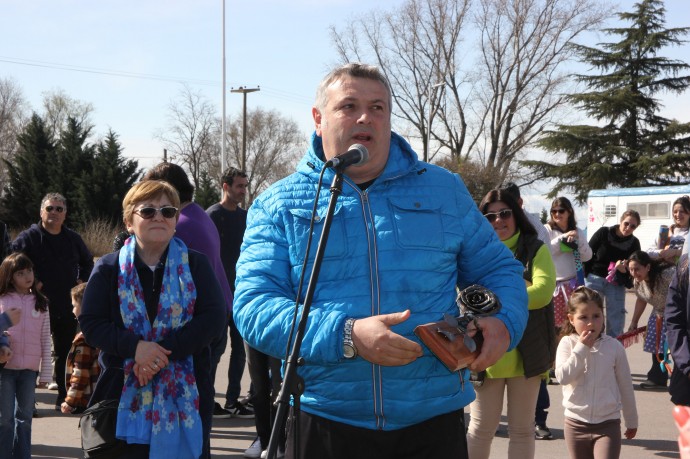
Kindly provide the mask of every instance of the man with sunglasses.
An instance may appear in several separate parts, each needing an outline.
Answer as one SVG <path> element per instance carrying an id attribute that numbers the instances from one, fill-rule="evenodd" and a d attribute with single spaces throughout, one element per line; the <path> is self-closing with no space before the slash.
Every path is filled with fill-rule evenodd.
<path id="1" fill-rule="evenodd" d="M 65 364 L 73 340 L 77 331 L 77 321 L 72 311 L 71 290 L 76 284 L 87 281 L 94 265 L 93 256 L 78 233 L 64 225 L 67 212 L 66 198 L 58 193 L 48 193 L 41 201 L 40 213 L 41 221 L 20 233 L 12 244 L 13 251 L 25 253 L 32 260 L 36 279 L 42 283 L 42 291 L 48 297 L 50 305 L 49 309 L 51 330 L 55 358 L 54 369 L 58 392 L 55 408 L 58 412 L 66 395 L 65 378 Z"/>

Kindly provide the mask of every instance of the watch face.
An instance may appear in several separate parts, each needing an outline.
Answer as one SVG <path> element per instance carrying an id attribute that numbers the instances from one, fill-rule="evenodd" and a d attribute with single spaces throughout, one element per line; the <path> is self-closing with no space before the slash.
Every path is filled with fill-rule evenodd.
<path id="1" fill-rule="evenodd" d="M 354 347 L 348 344 L 344 344 L 343 346 L 344 356 L 346 358 L 351 358 L 355 357 L 355 351 Z"/>

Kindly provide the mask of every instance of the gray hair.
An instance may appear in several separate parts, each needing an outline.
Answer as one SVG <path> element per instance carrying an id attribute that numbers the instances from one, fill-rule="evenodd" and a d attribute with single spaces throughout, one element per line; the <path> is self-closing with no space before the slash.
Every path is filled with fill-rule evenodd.
<path id="1" fill-rule="evenodd" d="M 327 88 L 335 82 L 347 76 L 355 78 L 364 78 L 376 81 L 382 83 L 388 93 L 388 97 L 389 109 L 392 110 L 392 92 L 387 78 L 378 67 L 360 63 L 348 63 L 334 69 L 327 75 L 326 75 L 317 88 L 315 105 L 319 110 L 323 110 L 328 102 L 326 92 Z"/>
<path id="2" fill-rule="evenodd" d="M 67 199 L 61 194 L 56 192 L 52 192 L 47 194 L 46 194 L 41 201 L 41 209 L 43 208 L 43 204 L 47 201 L 53 200 L 56 201 L 61 201 L 66 208 Z"/>

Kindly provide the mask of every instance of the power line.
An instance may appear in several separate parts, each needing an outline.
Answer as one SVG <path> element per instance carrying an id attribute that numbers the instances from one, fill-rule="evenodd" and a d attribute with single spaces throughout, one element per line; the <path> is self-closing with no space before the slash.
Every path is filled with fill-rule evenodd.
<path id="1" fill-rule="evenodd" d="M 19 65 L 43 68 L 48 68 L 67 71 L 120 77 L 158 81 L 163 81 L 181 83 L 188 83 L 198 85 L 216 87 L 220 86 L 221 82 L 213 80 L 196 79 L 192 78 L 150 74 L 99 68 L 35 60 L 4 56 L 0 56 L 0 62 Z M 311 98 L 295 93 L 271 87 L 261 86 L 268 96 L 278 99 L 311 105 L 313 101 Z"/>

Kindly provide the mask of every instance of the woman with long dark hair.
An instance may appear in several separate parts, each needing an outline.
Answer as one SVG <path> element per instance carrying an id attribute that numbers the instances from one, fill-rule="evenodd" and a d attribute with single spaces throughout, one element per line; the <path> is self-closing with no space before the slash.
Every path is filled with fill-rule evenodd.
<path id="1" fill-rule="evenodd" d="M 541 380 L 547 374 L 555 359 L 555 332 L 551 300 L 555 286 L 556 273 L 548 248 L 537 236 L 536 230 L 528 220 L 522 209 L 511 195 L 503 190 L 492 190 L 484 198 L 478 207 L 491 224 L 498 237 L 514 254 L 515 258 L 521 261 L 524 267 L 523 275 L 527 288 L 529 316 L 528 323 L 522 338 L 516 349 L 506 353 L 497 363 L 487 368 L 483 384 L 476 388 L 477 398 L 470 406 L 471 418 L 467 435 L 469 456 L 475 459 L 489 458 L 491 443 L 500 420 L 505 391 L 508 391 L 509 459 L 534 458 L 535 440 L 533 418 L 524 415 L 535 410 Z"/>
<path id="2" fill-rule="evenodd" d="M 652 259 L 650 255 L 643 251 L 636 251 L 627 259 L 627 268 L 634 281 L 634 289 L 637 296 L 634 313 L 629 327 L 629 331 L 635 330 L 638 326 L 638 322 L 648 303 L 653 305 L 653 312 L 649 317 L 643 350 L 652 354 L 652 365 L 647 374 L 647 380 L 639 384 L 641 389 L 667 388 L 668 373 L 662 370 L 660 365 L 664 360 L 665 354 L 664 350 L 666 341 L 666 328 L 663 323 L 663 319 L 669 287 L 676 270 L 675 265 L 667 262 L 661 258 Z"/>
<path id="3" fill-rule="evenodd" d="M 631 287 L 632 283 L 625 266 L 625 261 L 632 253 L 641 249 L 639 240 L 632 234 L 641 222 L 639 212 L 632 210 L 627 210 L 622 214 L 619 224 L 608 227 L 602 227 L 591 236 L 589 242 L 593 255 L 592 259 L 584 265 L 587 275 L 584 281 L 587 287 L 598 291 L 605 300 L 606 320 L 606 334 L 615 338 L 623 333 L 625 320 L 625 292 L 626 286 Z M 616 276 L 609 276 L 610 272 Z"/>
<path id="4" fill-rule="evenodd" d="M 554 312 L 556 328 L 560 328 L 567 319 L 567 301 L 572 291 L 579 285 L 583 285 L 583 279 L 578 280 L 578 271 L 583 272 L 582 262 L 588 262 L 592 257 L 592 251 L 583 232 L 577 228 L 574 209 L 570 201 L 565 197 L 558 197 L 551 203 L 550 218 L 545 225 L 550 237 L 550 249 L 556 270 L 556 289 L 554 293 Z"/>
<path id="5" fill-rule="evenodd" d="M 656 239 L 653 247 L 646 251 L 652 258 L 660 258 L 668 262 L 676 264 L 681 254 L 683 246 L 687 238 L 690 227 L 690 196 L 685 195 L 678 198 L 673 202 L 672 211 L 673 222 L 669 227 L 667 236 L 662 238 L 661 236 Z"/>

